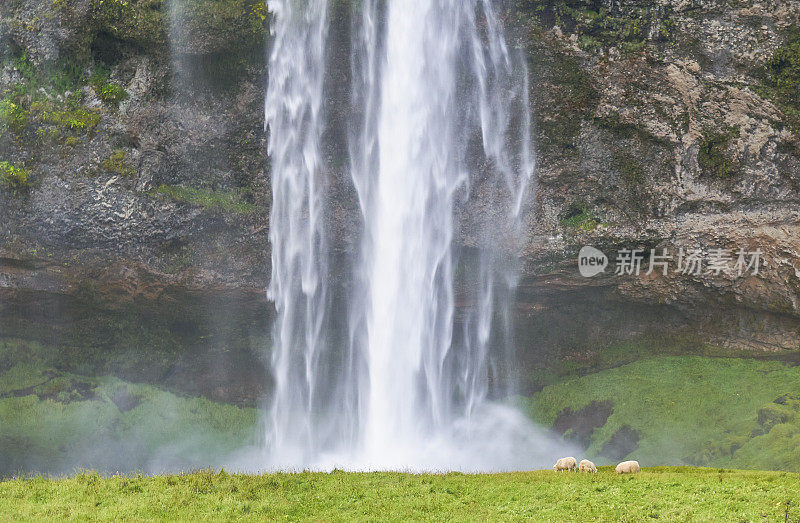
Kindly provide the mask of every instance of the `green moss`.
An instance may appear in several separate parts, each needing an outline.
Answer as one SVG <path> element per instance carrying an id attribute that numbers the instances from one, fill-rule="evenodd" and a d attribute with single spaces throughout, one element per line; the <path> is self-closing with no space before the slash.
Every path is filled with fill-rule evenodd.
<path id="1" fill-rule="evenodd" d="M 655 41 L 665 41 L 672 37 L 675 31 L 676 20 L 673 8 L 646 4 L 609 8 L 605 4 L 591 0 L 547 2 L 539 0 L 523 0 L 518 3 L 518 9 L 532 13 L 542 27 L 548 28 L 558 26 L 570 33 L 578 34 L 578 46 L 586 52 L 595 53 L 605 48 L 618 47 L 623 54 L 632 54 L 640 51 L 646 47 L 649 35 L 655 29 Z"/>
<path id="2" fill-rule="evenodd" d="M 41 141 L 48 139 L 65 139 L 70 136 L 76 136 L 91 135 L 102 119 L 98 112 L 86 109 L 78 105 L 72 100 L 61 102 L 41 96 L 36 97 L 25 107 L 25 99 L 14 101 L 7 99 L 0 102 L 0 136 L 5 131 L 9 131 L 20 137 L 32 136 Z"/>
<path id="3" fill-rule="evenodd" d="M 735 138 L 738 133 L 737 129 L 729 127 L 720 131 L 708 131 L 700 141 L 698 153 L 698 163 L 704 174 L 723 179 L 733 177 L 737 171 L 735 162 L 731 157 L 729 151 L 730 142 Z"/>
<path id="4" fill-rule="evenodd" d="M 635 138 L 644 142 L 648 142 L 659 145 L 671 146 L 668 140 L 654 135 L 646 128 L 627 121 L 623 121 L 621 117 L 618 113 L 612 113 L 594 118 L 594 122 L 603 129 L 613 133 L 619 138 L 627 139 L 631 139 Z"/>
<path id="5" fill-rule="evenodd" d="M 93 10 L 98 30 L 106 33 L 119 40 L 130 42 L 145 48 L 150 48 L 158 46 L 166 42 L 164 1 L 160 0 L 93 0 Z M 78 0 L 63 0 L 62 9 L 70 9 Z"/>
<path id="6" fill-rule="evenodd" d="M 620 45 L 620 51 L 624 54 L 628 55 L 637 53 L 644 49 L 647 41 L 641 40 L 643 41 L 627 42 L 622 42 Z"/>
<path id="7" fill-rule="evenodd" d="M 118 106 L 120 102 L 128 98 L 128 94 L 123 87 L 109 81 L 109 72 L 99 67 L 89 79 L 89 83 L 92 87 L 100 100 L 104 103 L 115 108 Z"/>
<path id="8" fill-rule="evenodd" d="M 58 108 L 53 105 L 46 102 L 32 104 L 31 113 L 34 118 L 41 123 L 52 125 L 57 129 L 61 131 L 66 131 L 78 134 L 86 134 L 92 132 L 101 121 L 101 117 L 99 113 L 79 107 L 77 108 Z"/>
<path id="9" fill-rule="evenodd" d="M 575 148 L 575 139 L 580 132 L 583 119 L 589 116 L 597 103 L 598 97 L 588 75 L 575 58 L 571 57 L 562 50 L 551 49 L 551 55 L 544 58 L 542 64 L 545 83 L 542 95 L 543 99 L 540 103 L 547 108 L 547 117 L 536 121 L 539 134 L 539 145 L 544 152 Z"/>
<path id="10" fill-rule="evenodd" d="M 22 167 L 6 161 L 0 161 L 0 184 L 7 190 L 19 190 L 29 186 L 29 176 L 27 170 Z"/>
<path id="11" fill-rule="evenodd" d="M 770 83 L 778 89 L 784 90 L 789 94 L 796 96 L 800 95 L 800 30 L 795 29 L 790 36 L 787 42 L 782 46 L 776 49 L 772 57 L 767 63 L 767 69 Z"/>
<path id="12" fill-rule="evenodd" d="M 37 71 L 30 63 L 25 52 L 18 52 L 17 56 L 12 53 L 11 65 L 19 71 L 23 79 L 1 93 L 0 104 L 0 136 L 10 133 L 20 140 L 34 139 L 39 143 L 50 140 L 74 145 L 78 137 L 91 136 L 101 120 L 101 112 L 81 106 L 80 88 L 86 83 L 82 65 L 65 57 Z M 113 104 L 128 95 L 118 91 L 117 87 L 105 81 L 95 84 L 106 91 L 104 96 L 106 103 Z"/>
<path id="13" fill-rule="evenodd" d="M 758 422 L 767 432 L 776 425 L 789 422 L 789 421 L 793 420 L 796 414 L 796 409 L 792 409 L 791 407 L 774 403 L 770 403 L 763 406 L 758 410 L 757 417 Z"/>
<path id="14" fill-rule="evenodd" d="M 36 70 L 32 63 L 29 59 L 27 54 L 27 50 L 22 50 L 21 53 L 14 57 L 14 65 L 25 81 L 25 83 L 34 83 L 36 76 Z"/>
<path id="15" fill-rule="evenodd" d="M 786 43 L 776 49 L 772 56 L 765 65 L 764 82 L 759 90 L 760 94 L 775 102 L 787 118 L 786 123 L 796 134 L 800 135 L 800 28 L 794 26 L 787 31 Z"/>
<path id="16" fill-rule="evenodd" d="M 211 40 L 212 46 L 217 51 L 223 50 L 220 46 L 227 48 L 259 45 L 263 43 L 266 33 L 266 23 L 268 15 L 263 2 L 256 0 L 195 0 L 177 4 L 176 16 L 184 22 L 193 38 L 202 35 Z"/>
<path id="17" fill-rule="evenodd" d="M 134 177 L 136 174 L 136 170 L 127 162 L 128 152 L 120 149 L 121 150 L 116 150 L 107 158 L 103 161 L 102 166 L 105 171 L 111 174 L 126 177 Z"/>
<path id="18" fill-rule="evenodd" d="M 7 131 L 19 134 L 27 124 L 28 118 L 28 114 L 21 106 L 10 99 L 0 100 L 0 137 Z"/>
<path id="19" fill-rule="evenodd" d="M 614 411 L 603 426 L 595 428 L 586 454 L 601 463 L 609 462 L 599 455 L 604 444 L 623 426 L 628 426 L 639 432 L 638 448 L 626 457 L 639 460 L 643 464 L 698 464 L 729 467 L 754 467 L 762 469 L 800 470 L 800 446 L 790 447 L 800 436 L 799 416 L 787 416 L 787 407 L 776 404 L 762 421 L 772 426 L 767 434 L 759 423 L 764 405 L 787 391 L 797 392 L 800 381 L 800 367 L 792 367 L 782 363 L 740 359 L 685 356 L 651 358 L 581 377 L 574 377 L 544 388 L 530 400 L 530 411 L 535 420 L 550 426 L 562 410 L 568 407 L 575 413 L 593 401 L 612 401 Z M 780 415 L 772 416 L 779 409 Z"/>
<path id="20" fill-rule="evenodd" d="M 566 229 L 570 229 L 576 232 L 589 232 L 597 228 L 601 223 L 599 219 L 593 215 L 585 204 L 579 203 L 570 205 L 560 218 L 559 224 Z"/>
<path id="21" fill-rule="evenodd" d="M 622 179 L 631 184 L 640 185 L 644 180 L 645 171 L 641 163 L 633 156 L 618 150 L 615 150 L 613 154 L 613 162 L 615 167 L 621 175 Z"/>
<path id="22" fill-rule="evenodd" d="M 160 185 L 154 193 L 166 196 L 174 200 L 205 208 L 209 210 L 222 211 L 244 214 L 250 214 L 257 210 L 253 204 L 244 201 L 243 196 L 247 192 L 243 190 L 225 191 L 218 191 L 179 186 L 174 186 Z"/>
<path id="23" fill-rule="evenodd" d="M 590 53 L 594 53 L 602 49 L 602 43 L 596 38 L 592 36 L 588 35 L 582 35 L 579 37 L 578 44 L 579 48 L 585 51 Z"/>
<path id="24" fill-rule="evenodd" d="M 98 378 L 76 375 L 41 366 L 18 364 L 0 375 L 0 454 L 8 457 L 0 465 L 0 473 L 11 473 L 21 468 L 57 472 L 68 470 L 74 456 L 86 456 L 86 462 L 112 471 L 127 466 L 144 466 L 152 459 L 162 459 L 179 466 L 190 468 L 204 465 L 208 456 L 222 456 L 250 444 L 257 416 L 256 410 L 218 403 L 200 398 L 182 398 L 152 386 L 128 383 L 111 377 Z"/>
<path id="25" fill-rule="evenodd" d="M 706 343 L 701 338 L 693 336 L 657 336 L 649 335 L 633 341 L 593 347 L 591 343 L 587 346 L 582 345 L 572 351 L 566 350 L 548 358 L 542 358 L 536 363 L 540 366 L 525 378 L 531 388 L 539 388 L 544 385 L 552 384 L 554 380 L 591 374 L 629 364 L 641 360 L 661 356 L 701 356 L 707 358 L 730 358 L 753 359 L 753 352 L 745 349 L 737 350 Z M 781 358 L 775 358 L 782 362 Z"/>

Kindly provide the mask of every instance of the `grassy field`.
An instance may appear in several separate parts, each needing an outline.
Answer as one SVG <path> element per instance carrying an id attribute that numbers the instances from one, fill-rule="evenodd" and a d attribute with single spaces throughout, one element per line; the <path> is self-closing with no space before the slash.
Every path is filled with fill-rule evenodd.
<path id="1" fill-rule="evenodd" d="M 245 476 L 203 472 L 179 476 L 103 478 L 94 474 L 83 474 L 65 480 L 19 479 L 0 482 L 0 519 L 75 519 L 79 520 L 146 519 L 216 519 L 362 520 L 387 519 L 441 520 L 532 519 L 543 521 L 569 520 L 632 521 L 655 518 L 698 521 L 784 521 L 788 514 L 790 522 L 800 518 L 800 475 L 776 472 L 746 472 L 710 469 L 670 468 L 646 469 L 636 476 L 618 476 L 609 468 L 602 468 L 598 474 L 536 472 L 490 475 L 413 475 L 397 473 L 312 473 Z"/>
<path id="2" fill-rule="evenodd" d="M 603 402 L 613 410 L 591 433 L 586 455 L 599 463 L 609 464 L 624 457 L 638 460 L 644 465 L 674 464 L 699 465 L 743 469 L 800 471 L 800 366 L 793 367 L 783 363 L 743 359 L 690 356 L 668 356 L 650 358 L 580 377 L 573 377 L 547 387 L 526 401 L 531 417 L 546 426 L 551 426 L 565 409 L 578 412 L 584 409 L 591 415 L 591 402 Z M 638 434 L 637 448 L 626 456 L 602 457 L 603 446 L 623 427 Z"/>

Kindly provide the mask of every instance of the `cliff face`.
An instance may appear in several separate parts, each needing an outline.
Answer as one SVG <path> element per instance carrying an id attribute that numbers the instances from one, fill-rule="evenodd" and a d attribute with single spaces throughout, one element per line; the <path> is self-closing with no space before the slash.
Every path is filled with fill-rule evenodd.
<path id="1" fill-rule="evenodd" d="M 622 339 L 675 336 L 737 348 L 797 353 L 800 312 L 800 2 L 663 1 L 659 2 L 545 1 L 520 0 L 503 11 L 510 37 L 529 60 L 538 154 L 538 189 L 532 197 L 519 306 L 520 345 L 532 362 L 541 356 L 591 353 Z M 58 0 L 54 3 L 17 0 L 0 5 L 0 39 L 3 55 L 0 94 L 0 312 L 5 336 L 31 337 L 69 346 L 96 345 L 106 356 L 124 348 L 159 356 L 143 358 L 159 370 L 144 376 L 135 375 L 142 362 L 126 363 L 129 374 L 154 380 L 188 369 L 195 354 L 237 353 L 230 368 L 262 368 L 259 353 L 267 338 L 269 172 L 263 127 L 264 51 L 268 14 L 259 2 L 236 0 L 163 3 L 150 0 Z M 676 271 L 679 249 L 701 249 L 705 258 L 713 248 L 751 251 L 762 250 L 767 264 L 756 274 L 682 274 Z M 329 78 L 331 129 L 326 137 L 332 180 L 341 180 L 342 132 L 335 132 L 344 110 L 335 100 L 347 89 L 346 66 Z M 606 274 L 584 279 L 577 271 L 577 251 L 586 244 L 598 247 L 611 257 Z M 334 3 L 330 60 L 344 60 L 350 3 Z M 347 187 L 332 184 L 342 194 L 332 206 L 331 225 L 345 237 L 354 218 Z M 643 250 L 642 275 L 612 276 L 619 249 Z M 645 274 L 651 248 L 674 255 L 668 274 Z M 470 212 L 490 212 L 489 204 L 473 194 Z M 460 237 L 465 246 L 476 244 L 466 226 Z M 231 315 L 219 317 L 219 299 Z M 179 347 L 177 358 L 164 345 Z"/>
<path id="2" fill-rule="evenodd" d="M 737 348 L 797 351 L 800 275 L 800 193 L 800 110 L 798 2 L 677 2 L 652 3 L 638 2 L 522 2 L 525 31 L 522 40 L 531 57 L 540 147 L 538 208 L 526 254 L 529 267 L 525 276 L 540 292 L 553 293 L 544 282 L 553 281 L 551 286 L 586 290 L 587 282 L 558 260 L 563 257 L 573 264 L 580 245 L 599 246 L 611 259 L 607 273 L 613 273 L 620 249 L 642 249 L 642 275 L 599 276 L 589 285 L 605 291 L 610 300 L 662 308 L 662 319 L 641 324 L 646 328 L 669 329 L 673 320 L 705 338 Z M 762 251 L 766 265 L 755 276 L 751 270 L 707 274 L 715 251 L 733 258 L 727 262 L 734 269 L 740 251 Z M 678 268 L 680 250 L 701 252 L 702 269 L 682 272 Z M 651 249 L 673 256 L 666 276 L 660 267 L 646 276 Z"/>

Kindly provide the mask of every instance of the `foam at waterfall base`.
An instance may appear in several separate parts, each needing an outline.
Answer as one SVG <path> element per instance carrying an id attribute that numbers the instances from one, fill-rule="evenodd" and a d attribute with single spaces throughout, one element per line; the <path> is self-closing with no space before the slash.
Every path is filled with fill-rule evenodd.
<path id="1" fill-rule="evenodd" d="M 575 454 L 578 450 L 562 440 L 555 434 L 534 424 L 517 409 L 504 404 L 485 402 L 470 419 L 458 419 L 443 430 L 420 436 L 401 445 L 394 444 L 373 453 L 358 447 L 350 451 L 328 451 L 310 456 L 306 449 L 296 448 L 277 458 L 271 454 L 264 454 L 263 449 L 250 449 L 244 451 L 231 460 L 226 469 L 246 473 L 298 472 L 304 471 L 329 472 L 336 470 L 352 472 L 379 472 L 438 473 L 456 472 L 469 473 L 493 473 L 548 469 L 560 456 Z M 272 461 L 265 466 L 265 460 Z"/>

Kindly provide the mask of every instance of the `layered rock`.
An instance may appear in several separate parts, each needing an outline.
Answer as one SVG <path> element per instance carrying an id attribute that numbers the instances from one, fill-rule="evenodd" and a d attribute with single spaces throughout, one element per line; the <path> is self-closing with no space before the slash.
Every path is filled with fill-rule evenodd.
<path id="1" fill-rule="evenodd" d="M 567 2 L 524 0 L 504 10 L 506 24 L 516 47 L 528 57 L 538 150 L 537 189 L 532 194 L 519 304 L 520 345 L 530 362 L 547 355 L 578 357 L 616 342 L 646 336 L 674 336 L 741 349 L 797 353 L 800 326 L 800 154 L 798 72 L 793 70 L 800 2 L 661 1 Z M 29 175 L 25 184 L 5 182 L 0 194 L 0 295 L 6 335 L 59 338 L 44 312 L 28 326 L 31 309 L 45 310 L 55 302 L 117 314 L 131 306 L 192 318 L 184 327 L 199 334 L 186 346 L 204 346 L 211 309 L 192 315 L 192 303 L 215 303 L 216 296 L 228 296 L 243 309 L 262 312 L 263 323 L 252 331 L 230 317 L 223 322 L 237 338 L 267 339 L 267 313 L 269 177 L 263 123 L 264 51 L 268 16 L 259 3 L 237 0 L 174 3 L 65 0 L 48 4 L 20 0 L 0 5 L 3 66 L 0 76 L 0 160 L 23 167 Z M 343 175 L 347 78 L 348 2 L 335 2 L 330 57 L 338 65 L 329 79 L 331 128 L 325 137 L 333 192 L 329 224 L 346 252 L 358 219 L 351 189 Z M 756 274 L 685 275 L 677 272 L 614 276 L 614 255 L 619 249 L 668 250 L 676 256 L 680 249 L 761 249 L 768 263 Z M 606 275 L 588 279 L 578 275 L 577 253 L 582 245 L 594 245 L 613 257 Z M 494 212 L 477 186 L 466 207 L 459 242 L 468 247 L 480 247 L 479 233 L 469 228 L 469 212 Z M 251 355 L 263 354 L 262 342 L 232 344 Z M 135 315 L 152 322 L 160 313 Z"/>

